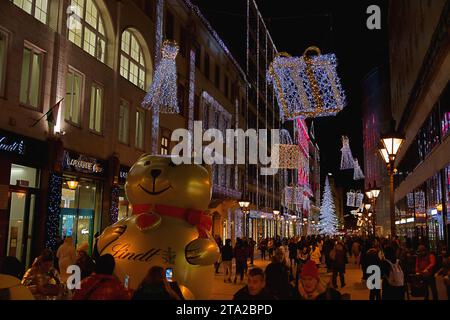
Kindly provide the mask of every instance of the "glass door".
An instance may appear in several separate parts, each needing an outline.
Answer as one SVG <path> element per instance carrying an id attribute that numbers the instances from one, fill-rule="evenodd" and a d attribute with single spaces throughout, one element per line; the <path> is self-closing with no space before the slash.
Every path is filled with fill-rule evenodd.
<path id="1" fill-rule="evenodd" d="M 25 190 L 12 189 L 9 211 L 9 227 L 8 236 L 7 255 L 15 257 L 25 264 L 25 266 L 29 266 L 30 264 L 31 244 L 32 246 L 34 218 L 36 209 L 36 196 L 35 191 L 24 189 Z"/>

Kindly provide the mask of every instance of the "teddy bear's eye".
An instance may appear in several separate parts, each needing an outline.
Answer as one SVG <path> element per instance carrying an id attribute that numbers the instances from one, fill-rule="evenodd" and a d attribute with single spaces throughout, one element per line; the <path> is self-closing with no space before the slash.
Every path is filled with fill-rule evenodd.
<path id="1" fill-rule="evenodd" d="M 151 164 L 151 161 L 147 160 L 146 162 L 145 160 L 144 166 L 147 166 Z"/>

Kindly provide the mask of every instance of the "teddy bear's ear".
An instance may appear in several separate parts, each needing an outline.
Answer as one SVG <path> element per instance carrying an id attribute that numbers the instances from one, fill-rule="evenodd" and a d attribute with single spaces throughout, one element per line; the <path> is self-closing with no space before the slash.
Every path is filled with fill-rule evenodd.
<path id="1" fill-rule="evenodd" d="M 144 157 L 152 155 L 149 153 L 143 153 L 137 160 L 136 162 L 143 158 Z"/>

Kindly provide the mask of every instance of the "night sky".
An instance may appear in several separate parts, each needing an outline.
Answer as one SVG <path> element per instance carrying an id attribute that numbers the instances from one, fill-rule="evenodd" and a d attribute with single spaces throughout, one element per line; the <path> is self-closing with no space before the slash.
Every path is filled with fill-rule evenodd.
<path id="1" fill-rule="evenodd" d="M 373 68 L 387 63 L 387 0 L 360 0 L 356 1 L 330 0 L 301 1 L 273 0 L 258 0 L 257 4 L 279 52 L 287 52 L 294 56 L 300 56 L 308 46 L 315 45 L 322 49 L 322 53 L 335 53 L 338 58 L 338 72 L 347 95 L 348 106 L 335 117 L 315 119 L 314 123 L 316 138 L 321 151 L 321 166 L 322 180 L 329 171 L 335 175 L 336 184 L 346 189 L 363 187 L 363 182 L 353 182 L 353 171 L 339 171 L 340 161 L 341 135 L 349 135 L 353 156 L 357 158 L 363 167 L 362 99 L 362 80 Z M 246 0 L 213 1 L 209 0 L 194 0 L 193 3 L 197 4 L 227 45 L 232 53 L 245 69 L 246 23 Z M 379 5 L 382 10 L 382 30 L 367 30 L 366 21 L 369 16 L 366 12 L 368 6 L 373 4 Z"/>

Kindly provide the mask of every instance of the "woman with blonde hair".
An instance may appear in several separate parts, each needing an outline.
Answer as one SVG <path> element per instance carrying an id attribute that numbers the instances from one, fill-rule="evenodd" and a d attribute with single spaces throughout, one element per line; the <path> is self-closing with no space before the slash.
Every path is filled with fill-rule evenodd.
<path id="1" fill-rule="evenodd" d="M 59 247 L 56 255 L 58 259 L 58 262 L 61 282 L 66 283 L 67 279 L 69 275 L 67 272 L 67 268 L 71 265 L 75 265 L 77 257 L 76 251 L 75 247 L 73 243 L 73 237 L 69 236 L 65 238 L 65 239 L 63 244 Z"/>

